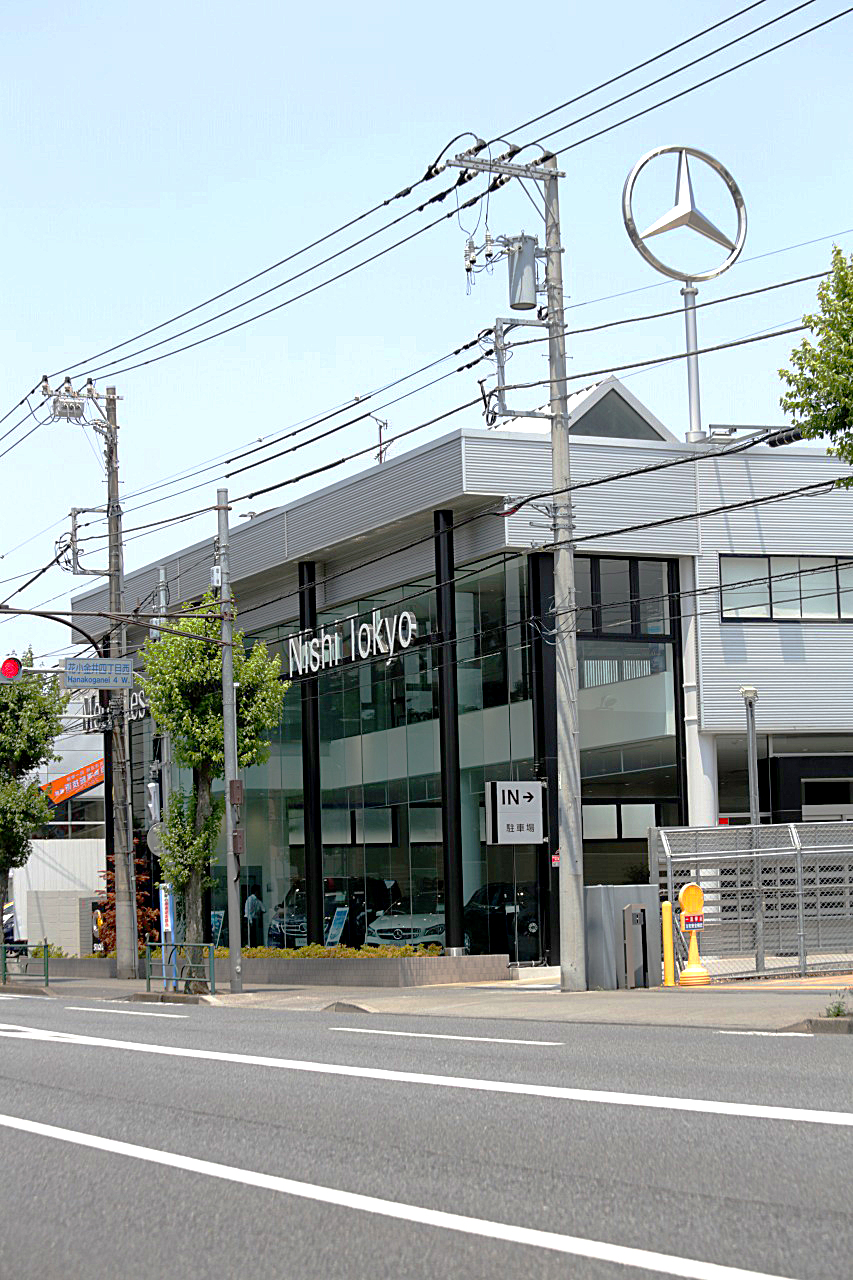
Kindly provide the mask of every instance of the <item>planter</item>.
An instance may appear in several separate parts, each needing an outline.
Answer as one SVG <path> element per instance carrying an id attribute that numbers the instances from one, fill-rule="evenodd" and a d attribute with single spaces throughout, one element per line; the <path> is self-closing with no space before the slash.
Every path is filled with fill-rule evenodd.
<path id="1" fill-rule="evenodd" d="M 72 958 L 49 959 L 49 972 L 50 978 L 68 977 L 81 978 L 107 979 L 116 977 L 116 957 Z"/>
<path id="2" fill-rule="evenodd" d="M 373 987 L 408 987 L 486 981 L 509 980 L 509 957 L 505 954 L 455 957 L 445 956 L 353 959 L 328 957 L 306 958 L 271 957 L 267 958 L 242 958 L 242 972 L 244 983 L 250 984 Z M 216 958 L 215 963 L 216 988 L 226 989 L 229 976 L 229 958 Z"/>

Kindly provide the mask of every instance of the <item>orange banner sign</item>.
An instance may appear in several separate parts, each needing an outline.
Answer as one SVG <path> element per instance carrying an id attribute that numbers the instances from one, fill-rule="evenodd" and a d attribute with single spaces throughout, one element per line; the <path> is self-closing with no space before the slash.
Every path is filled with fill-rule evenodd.
<path id="1" fill-rule="evenodd" d="M 42 790 L 46 791 L 53 804 L 57 805 L 103 782 L 104 778 L 104 759 L 102 758 L 42 785 Z"/>

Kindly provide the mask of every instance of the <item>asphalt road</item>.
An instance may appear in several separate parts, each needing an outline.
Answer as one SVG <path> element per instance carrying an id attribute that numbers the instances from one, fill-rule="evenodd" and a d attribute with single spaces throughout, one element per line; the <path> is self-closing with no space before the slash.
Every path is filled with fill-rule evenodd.
<path id="1" fill-rule="evenodd" d="M 747 1275 L 845 1280 L 853 1273 L 853 1043 L 852 1038 L 725 1034 L 715 1030 L 583 1025 L 538 1021 L 437 1018 L 191 1006 L 150 1006 L 0 995 L 0 1278 L 38 1275 L 43 1280 L 227 1277 L 292 1280 L 509 1279 L 517 1277 L 605 1280 L 665 1275 L 734 1280 Z"/>

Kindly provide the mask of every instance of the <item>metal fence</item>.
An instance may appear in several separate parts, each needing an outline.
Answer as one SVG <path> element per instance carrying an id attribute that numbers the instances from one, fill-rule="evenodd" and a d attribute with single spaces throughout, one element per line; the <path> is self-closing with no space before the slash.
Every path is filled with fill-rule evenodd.
<path id="1" fill-rule="evenodd" d="M 22 978 L 34 979 L 45 987 L 49 986 L 49 945 L 46 938 L 43 943 L 30 946 L 27 942 L 8 943 L 0 940 L 0 983 L 4 985 Z"/>
<path id="2" fill-rule="evenodd" d="M 152 979 L 156 982 L 162 981 L 163 990 L 169 988 L 176 991 L 182 982 L 186 991 L 193 984 L 209 984 L 210 994 L 215 994 L 215 972 L 214 945 L 210 943 L 152 943 L 145 941 L 145 965 L 146 991 L 151 992 Z"/>
<path id="3" fill-rule="evenodd" d="M 853 970 L 853 825 L 841 821 L 753 826 L 722 826 L 710 828 L 654 828 L 650 833 L 650 869 L 676 908 L 681 887 L 692 880 L 703 888 L 705 925 L 700 936 L 702 961 L 713 977 Z"/>

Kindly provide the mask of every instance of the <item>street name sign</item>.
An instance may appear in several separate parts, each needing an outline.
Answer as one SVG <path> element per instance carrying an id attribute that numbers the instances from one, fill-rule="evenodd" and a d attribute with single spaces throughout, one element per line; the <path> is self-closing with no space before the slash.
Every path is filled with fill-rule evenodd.
<path id="1" fill-rule="evenodd" d="M 66 658 L 63 671 L 60 678 L 62 686 L 67 689 L 89 688 L 112 689 L 132 689 L 134 682 L 133 659 L 121 658 Z"/>
<path id="2" fill-rule="evenodd" d="M 526 844 L 541 843 L 545 840 L 543 811 L 543 795 L 544 785 L 541 781 L 507 782 L 497 782 L 487 783 L 486 800 L 486 834 L 487 844 Z"/>

